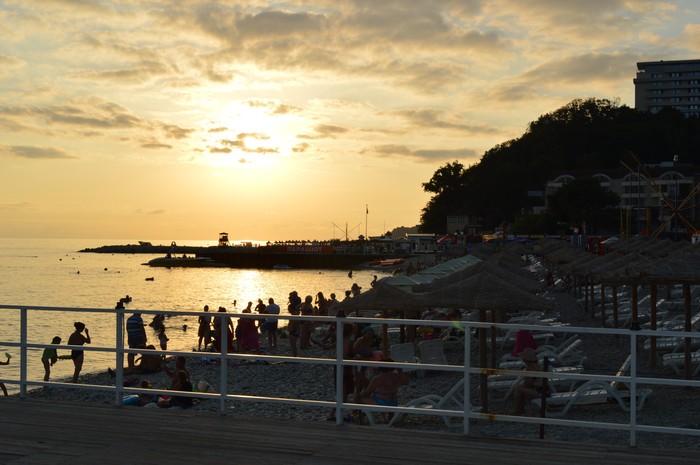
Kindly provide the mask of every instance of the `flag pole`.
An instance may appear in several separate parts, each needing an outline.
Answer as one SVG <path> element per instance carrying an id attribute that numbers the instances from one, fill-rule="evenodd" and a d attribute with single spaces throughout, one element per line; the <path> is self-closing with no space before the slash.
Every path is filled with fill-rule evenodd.
<path id="1" fill-rule="evenodd" d="M 368 208 L 368 204 L 366 204 L 366 210 L 365 227 L 365 240 L 368 240 L 367 230 L 367 226 Z"/>

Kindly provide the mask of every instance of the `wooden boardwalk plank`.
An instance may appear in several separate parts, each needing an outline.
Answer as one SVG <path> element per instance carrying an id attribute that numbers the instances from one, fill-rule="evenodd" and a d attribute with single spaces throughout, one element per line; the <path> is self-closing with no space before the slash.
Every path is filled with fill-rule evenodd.
<path id="1" fill-rule="evenodd" d="M 233 415 L 224 416 L 210 412 L 178 411 L 99 405 L 51 403 L 32 400 L 2 399 L 0 422 L 0 464 L 102 464 L 147 463 L 151 465 L 186 463 L 201 465 L 227 463 L 245 465 L 393 465 L 475 463 L 514 465 L 524 464 L 524 457 L 534 457 L 539 465 L 587 463 L 618 465 L 625 463 L 683 465 L 700 463 L 700 451 L 644 449 L 564 442 L 475 437 L 449 432 L 429 432 L 398 428 L 392 429 L 352 425 L 337 426 L 331 422 L 308 423 L 244 417 Z"/>

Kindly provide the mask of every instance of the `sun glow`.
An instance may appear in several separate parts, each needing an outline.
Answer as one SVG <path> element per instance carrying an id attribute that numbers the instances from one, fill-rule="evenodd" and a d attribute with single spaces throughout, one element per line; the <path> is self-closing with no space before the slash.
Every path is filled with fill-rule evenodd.
<path id="1" fill-rule="evenodd" d="M 268 167 L 274 164 L 283 157 L 292 153 L 295 146 L 299 144 L 296 135 L 303 125 L 298 116 L 281 111 L 279 102 L 271 100 L 242 100 L 228 104 L 202 124 L 209 153 L 204 158 L 207 164 L 218 167 L 229 166 L 237 166 L 241 164 L 253 164 L 257 166 Z"/>

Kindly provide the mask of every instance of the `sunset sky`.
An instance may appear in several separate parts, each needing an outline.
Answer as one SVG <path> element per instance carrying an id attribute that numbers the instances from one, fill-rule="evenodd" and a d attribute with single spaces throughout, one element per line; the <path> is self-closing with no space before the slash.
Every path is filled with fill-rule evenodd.
<path id="1" fill-rule="evenodd" d="M 228 231 L 231 238 L 266 240 L 343 238 L 346 226 L 352 239 L 360 234 L 376 235 L 399 226 L 414 226 L 429 197 L 421 188 L 439 167 L 456 159 L 466 166 L 477 163 L 487 149 L 523 134 L 529 122 L 578 98 L 606 98 L 633 107 L 636 62 L 700 58 L 700 1 L 617 0 L 437 1 L 328 0 L 306 1 L 0 0 L 0 237 L 122 238 L 128 241 L 162 239 L 216 239 L 219 232 Z"/>

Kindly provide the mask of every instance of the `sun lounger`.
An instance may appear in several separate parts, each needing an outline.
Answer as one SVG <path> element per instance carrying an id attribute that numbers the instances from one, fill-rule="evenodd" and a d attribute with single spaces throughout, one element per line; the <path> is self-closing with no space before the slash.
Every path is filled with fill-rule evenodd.
<path id="1" fill-rule="evenodd" d="M 415 355 L 415 348 L 414 343 L 410 342 L 406 343 L 395 344 L 390 346 L 390 356 L 395 362 L 412 363 L 417 363 L 418 359 Z M 402 370 L 406 373 L 417 372 L 416 368 L 410 367 Z"/>
<path id="2" fill-rule="evenodd" d="M 496 342 L 500 349 L 500 350 L 504 350 L 508 346 L 514 344 L 515 340 L 515 333 L 518 332 L 514 330 L 510 330 L 503 336 L 496 337 Z M 538 344 L 547 344 L 551 339 L 555 337 L 554 333 L 550 332 L 532 331 L 532 335 L 535 340 Z"/>
<path id="3" fill-rule="evenodd" d="M 575 405 L 584 405 L 617 402 L 623 410 L 629 412 L 631 404 L 630 392 L 624 384 L 618 381 L 607 383 L 599 381 L 588 381 L 572 391 L 564 392 L 555 392 L 545 399 L 548 417 L 563 417 Z M 636 410 L 642 409 L 648 396 L 653 392 L 650 388 L 636 389 Z M 615 376 L 625 376 L 629 370 L 631 363 L 631 355 L 628 355 Z M 531 399 L 532 404 L 540 409 L 542 399 Z"/>
<path id="4" fill-rule="evenodd" d="M 487 387 L 490 393 L 489 399 L 496 401 L 504 401 L 510 398 L 518 384 L 522 381 L 523 376 L 494 375 L 488 377 L 487 383 Z M 573 390 L 578 381 L 573 379 L 557 377 L 556 374 L 567 373 L 581 373 L 584 369 L 579 366 L 577 367 L 567 366 L 565 367 L 555 367 L 551 369 L 552 377 L 548 379 L 548 385 L 554 393 L 560 390 L 568 391 Z"/>
<path id="5" fill-rule="evenodd" d="M 581 366 L 587 357 L 580 352 L 575 350 L 582 342 L 577 339 L 571 343 L 560 352 L 555 352 L 548 349 L 536 350 L 540 364 L 546 355 L 550 363 L 555 366 Z M 524 365 L 519 357 L 511 357 L 499 363 L 499 368 L 504 369 L 516 370 L 524 368 Z"/>
<path id="6" fill-rule="evenodd" d="M 441 364 L 445 365 L 448 364 L 444 349 L 444 341 L 441 339 L 431 339 L 433 340 L 422 341 L 418 343 L 418 348 L 419 356 L 418 354 L 419 363 L 424 364 Z"/>
<path id="7" fill-rule="evenodd" d="M 685 338 L 680 334 L 676 337 L 656 337 L 656 349 L 659 351 L 666 351 L 675 352 L 681 350 L 684 346 L 685 342 Z M 685 320 L 683 316 L 677 316 L 658 326 L 657 330 L 676 331 L 682 332 L 685 328 Z M 697 312 L 691 319 L 691 331 L 698 331 L 700 324 L 700 312 Z M 648 351 L 651 347 L 651 338 L 646 338 L 643 343 L 643 348 Z M 700 339 L 694 338 L 691 342 L 692 347 L 696 347 L 700 346 Z"/>
<path id="8" fill-rule="evenodd" d="M 674 352 L 676 353 L 665 354 L 663 355 L 662 362 L 664 366 L 671 367 L 679 376 L 683 376 L 685 372 L 685 353 L 681 352 Z M 691 353 L 691 372 L 692 376 L 696 376 L 700 371 L 700 349 L 695 352 Z"/>
<path id="9" fill-rule="evenodd" d="M 463 393 L 464 389 L 464 380 L 462 377 L 447 393 L 442 396 L 430 394 L 412 400 L 402 405 L 405 407 L 410 407 L 435 410 L 451 410 L 464 411 L 465 405 Z M 455 417 L 435 413 L 440 416 L 448 427 L 460 427 L 464 424 L 461 416 Z M 399 422 L 403 416 L 409 414 L 395 413 L 388 424 L 389 428 Z M 367 412 L 367 417 L 371 425 L 375 425 L 376 423 L 371 412 Z M 481 408 L 472 406 L 472 411 L 477 411 Z"/>
<path id="10" fill-rule="evenodd" d="M 590 381 L 585 383 L 573 391 L 552 393 L 546 400 L 547 409 L 547 416 L 552 417 L 562 417 L 575 405 L 585 405 L 612 402 L 617 402 L 623 410 L 628 412 L 630 409 L 630 392 L 625 390 L 620 390 L 616 389 L 608 383 L 597 381 Z M 636 409 L 639 410 L 643 407 L 647 397 L 652 393 L 651 389 L 637 389 Z M 534 399 L 530 402 L 538 408 L 540 408 L 542 399 Z M 549 407 L 557 407 L 559 410 L 550 410 Z"/>
<path id="11" fill-rule="evenodd" d="M 684 349 L 685 343 L 685 337 L 678 337 L 658 337 L 656 340 L 656 350 L 662 352 L 669 352 L 674 353 Z M 691 347 L 696 348 L 700 347 L 700 338 L 693 338 L 691 341 Z M 650 350 L 651 346 L 651 338 L 644 340 L 643 346 L 645 350 Z"/>

